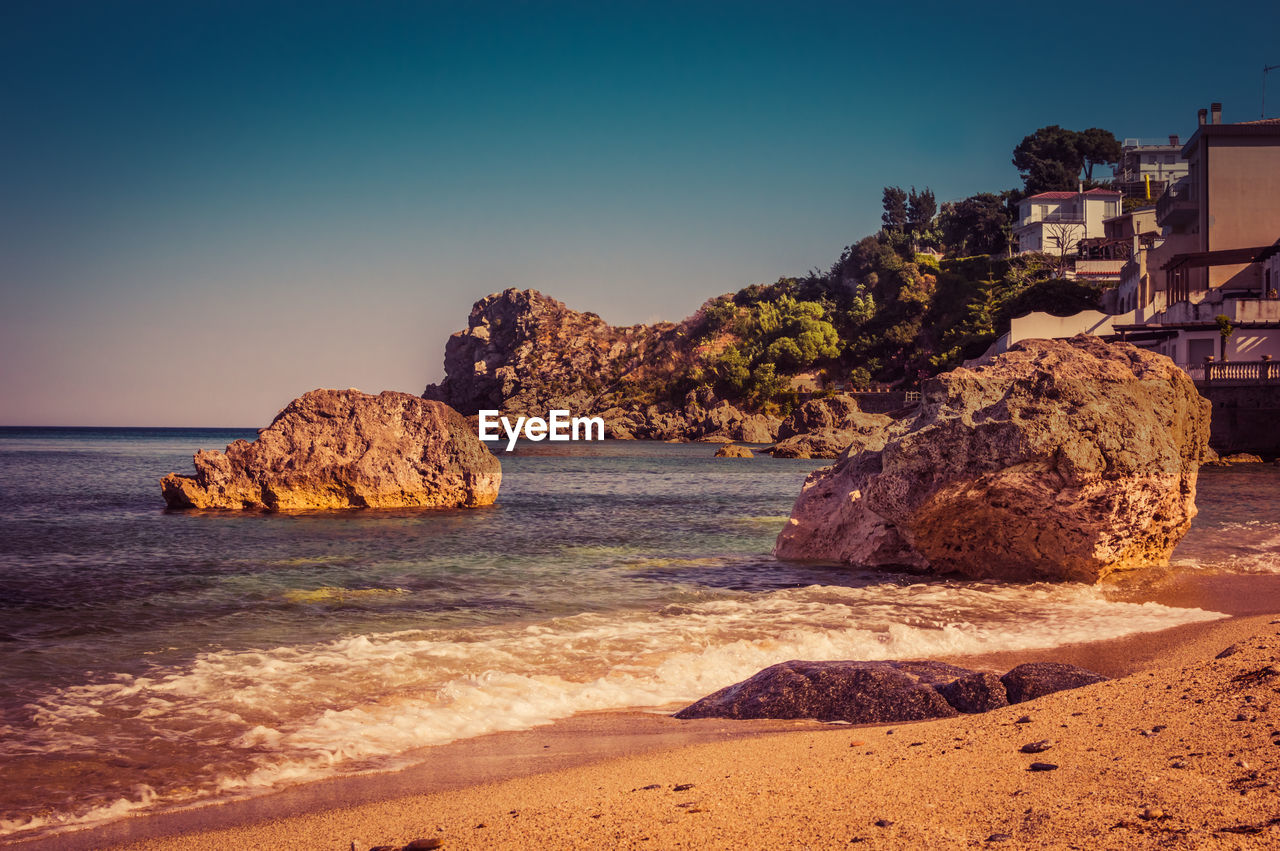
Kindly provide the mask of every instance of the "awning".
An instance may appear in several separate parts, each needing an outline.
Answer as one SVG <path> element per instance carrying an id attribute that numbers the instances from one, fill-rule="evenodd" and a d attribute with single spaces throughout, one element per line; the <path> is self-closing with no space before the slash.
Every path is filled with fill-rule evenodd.
<path id="1" fill-rule="evenodd" d="M 1180 269 L 1199 268 L 1215 266 L 1243 264 L 1263 261 L 1280 251 L 1280 239 L 1273 245 L 1179 254 L 1175 255 L 1161 267 L 1164 271 L 1172 271 Z"/>

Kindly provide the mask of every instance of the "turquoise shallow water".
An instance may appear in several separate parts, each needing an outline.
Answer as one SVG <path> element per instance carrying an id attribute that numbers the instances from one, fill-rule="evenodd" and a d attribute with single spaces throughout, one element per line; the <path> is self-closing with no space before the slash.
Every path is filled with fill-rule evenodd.
<path id="1" fill-rule="evenodd" d="M 473 511 L 281 515 L 166 513 L 157 480 L 170 470 L 189 471 L 191 452 L 254 436 L 252 431 L 107 429 L 0 429 L 0 666 L 7 688 L 0 700 L 0 832 L 18 834 L 226 795 L 250 794 L 336 772 L 389 767 L 419 758 L 422 747 L 497 730 L 527 727 L 584 710 L 678 705 L 787 658 L 885 658 L 1043 646 L 1165 627 L 1211 617 L 1212 613 L 1108 600 L 1097 588 L 966 583 L 779 563 L 768 554 L 805 476 L 819 461 L 713 460 L 713 446 L 616 442 L 562 446 L 530 444 L 502 457 L 505 478 L 498 505 Z M 1190 564 L 1219 563 L 1238 570 L 1269 570 L 1280 526 L 1256 502 L 1277 497 L 1275 470 L 1229 471 L 1204 476 L 1205 510 L 1183 549 Z M 1222 530 L 1232 530 L 1231 548 L 1213 542 Z"/>

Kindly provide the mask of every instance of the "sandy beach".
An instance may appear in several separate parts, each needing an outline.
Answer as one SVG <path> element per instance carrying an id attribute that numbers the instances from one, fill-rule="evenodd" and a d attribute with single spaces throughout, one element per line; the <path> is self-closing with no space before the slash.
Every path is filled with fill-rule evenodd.
<path id="1" fill-rule="evenodd" d="M 1019 661 L 1054 659 L 1091 667 L 1118 679 L 980 715 L 891 726 L 854 727 L 803 722 L 685 722 L 645 713 L 599 713 L 520 733 L 497 734 L 439 749 L 430 763 L 409 771 L 314 784 L 252 801 L 126 820 L 101 828 L 45 839 L 38 847 L 161 849 L 365 849 L 439 838 L 446 848 L 534 848 L 905 847 L 1196 848 L 1271 847 L 1280 837 L 1280 808 L 1275 791 L 1280 750 L 1274 703 L 1279 686 L 1280 614 L 1267 613 L 1040 652 L 951 659 L 997 671 Z M 1200 582 L 1191 583 L 1211 598 L 1239 590 Z M 1021 752 L 1022 745 L 1048 740 L 1049 748 L 1034 756 Z M 1032 762 L 1052 764 L 1055 769 L 1031 771 Z"/>

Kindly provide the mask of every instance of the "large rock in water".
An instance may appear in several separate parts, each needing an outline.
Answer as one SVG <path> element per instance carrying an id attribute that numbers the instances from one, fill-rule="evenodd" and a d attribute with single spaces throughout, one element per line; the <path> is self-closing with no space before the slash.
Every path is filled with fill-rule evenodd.
<path id="1" fill-rule="evenodd" d="M 792 412 L 778 427 L 778 442 L 766 451 L 778 458 L 836 458 L 848 450 L 855 452 L 882 448 L 893 419 L 885 415 L 861 412 L 855 399 L 848 395 L 840 394 L 835 396 L 807 401 Z"/>
<path id="2" fill-rule="evenodd" d="M 375 396 L 352 390 L 314 390 L 291 402 L 253 442 L 237 440 L 224 451 L 200 451 L 194 456 L 195 476 L 170 474 L 160 481 L 169 508 L 291 510 L 366 508 L 454 508 L 487 505 L 495 501 L 501 481 L 500 464 L 462 416 L 448 406 L 403 393 L 387 391 Z"/>
<path id="3" fill-rule="evenodd" d="M 851 453 L 836 465 L 811 473 L 775 546 L 778 557 L 961 574 L 977 578 L 1097 580 L 1115 571 L 1164 564 L 1193 519 L 1197 469 L 1208 442 L 1210 407 L 1187 376 L 1167 358 L 1127 344 L 1110 344 L 1083 334 L 1071 340 L 1029 340 L 1016 344 L 986 367 L 956 369 L 925 382 L 916 419 L 891 426 L 882 449 Z"/>

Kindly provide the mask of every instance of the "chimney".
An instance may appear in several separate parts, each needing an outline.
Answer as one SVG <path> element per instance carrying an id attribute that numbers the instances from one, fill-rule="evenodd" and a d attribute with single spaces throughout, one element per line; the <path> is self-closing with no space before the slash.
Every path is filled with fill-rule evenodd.
<path id="1" fill-rule="evenodd" d="M 1207 120 L 1208 110 L 1203 108 L 1198 111 L 1198 124 L 1202 126 L 1206 124 Z"/>
<path id="2" fill-rule="evenodd" d="M 1180 139 L 1179 135 L 1176 134 L 1172 134 L 1168 136 L 1170 146 L 1179 147 Z"/>
<path id="3" fill-rule="evenodd" d="M 1212 103 L 1210 108 L 1212 120 L 1212 124 L 1221 124 L 1222 112 L 1222 107 L 1221 103 Z"/>

